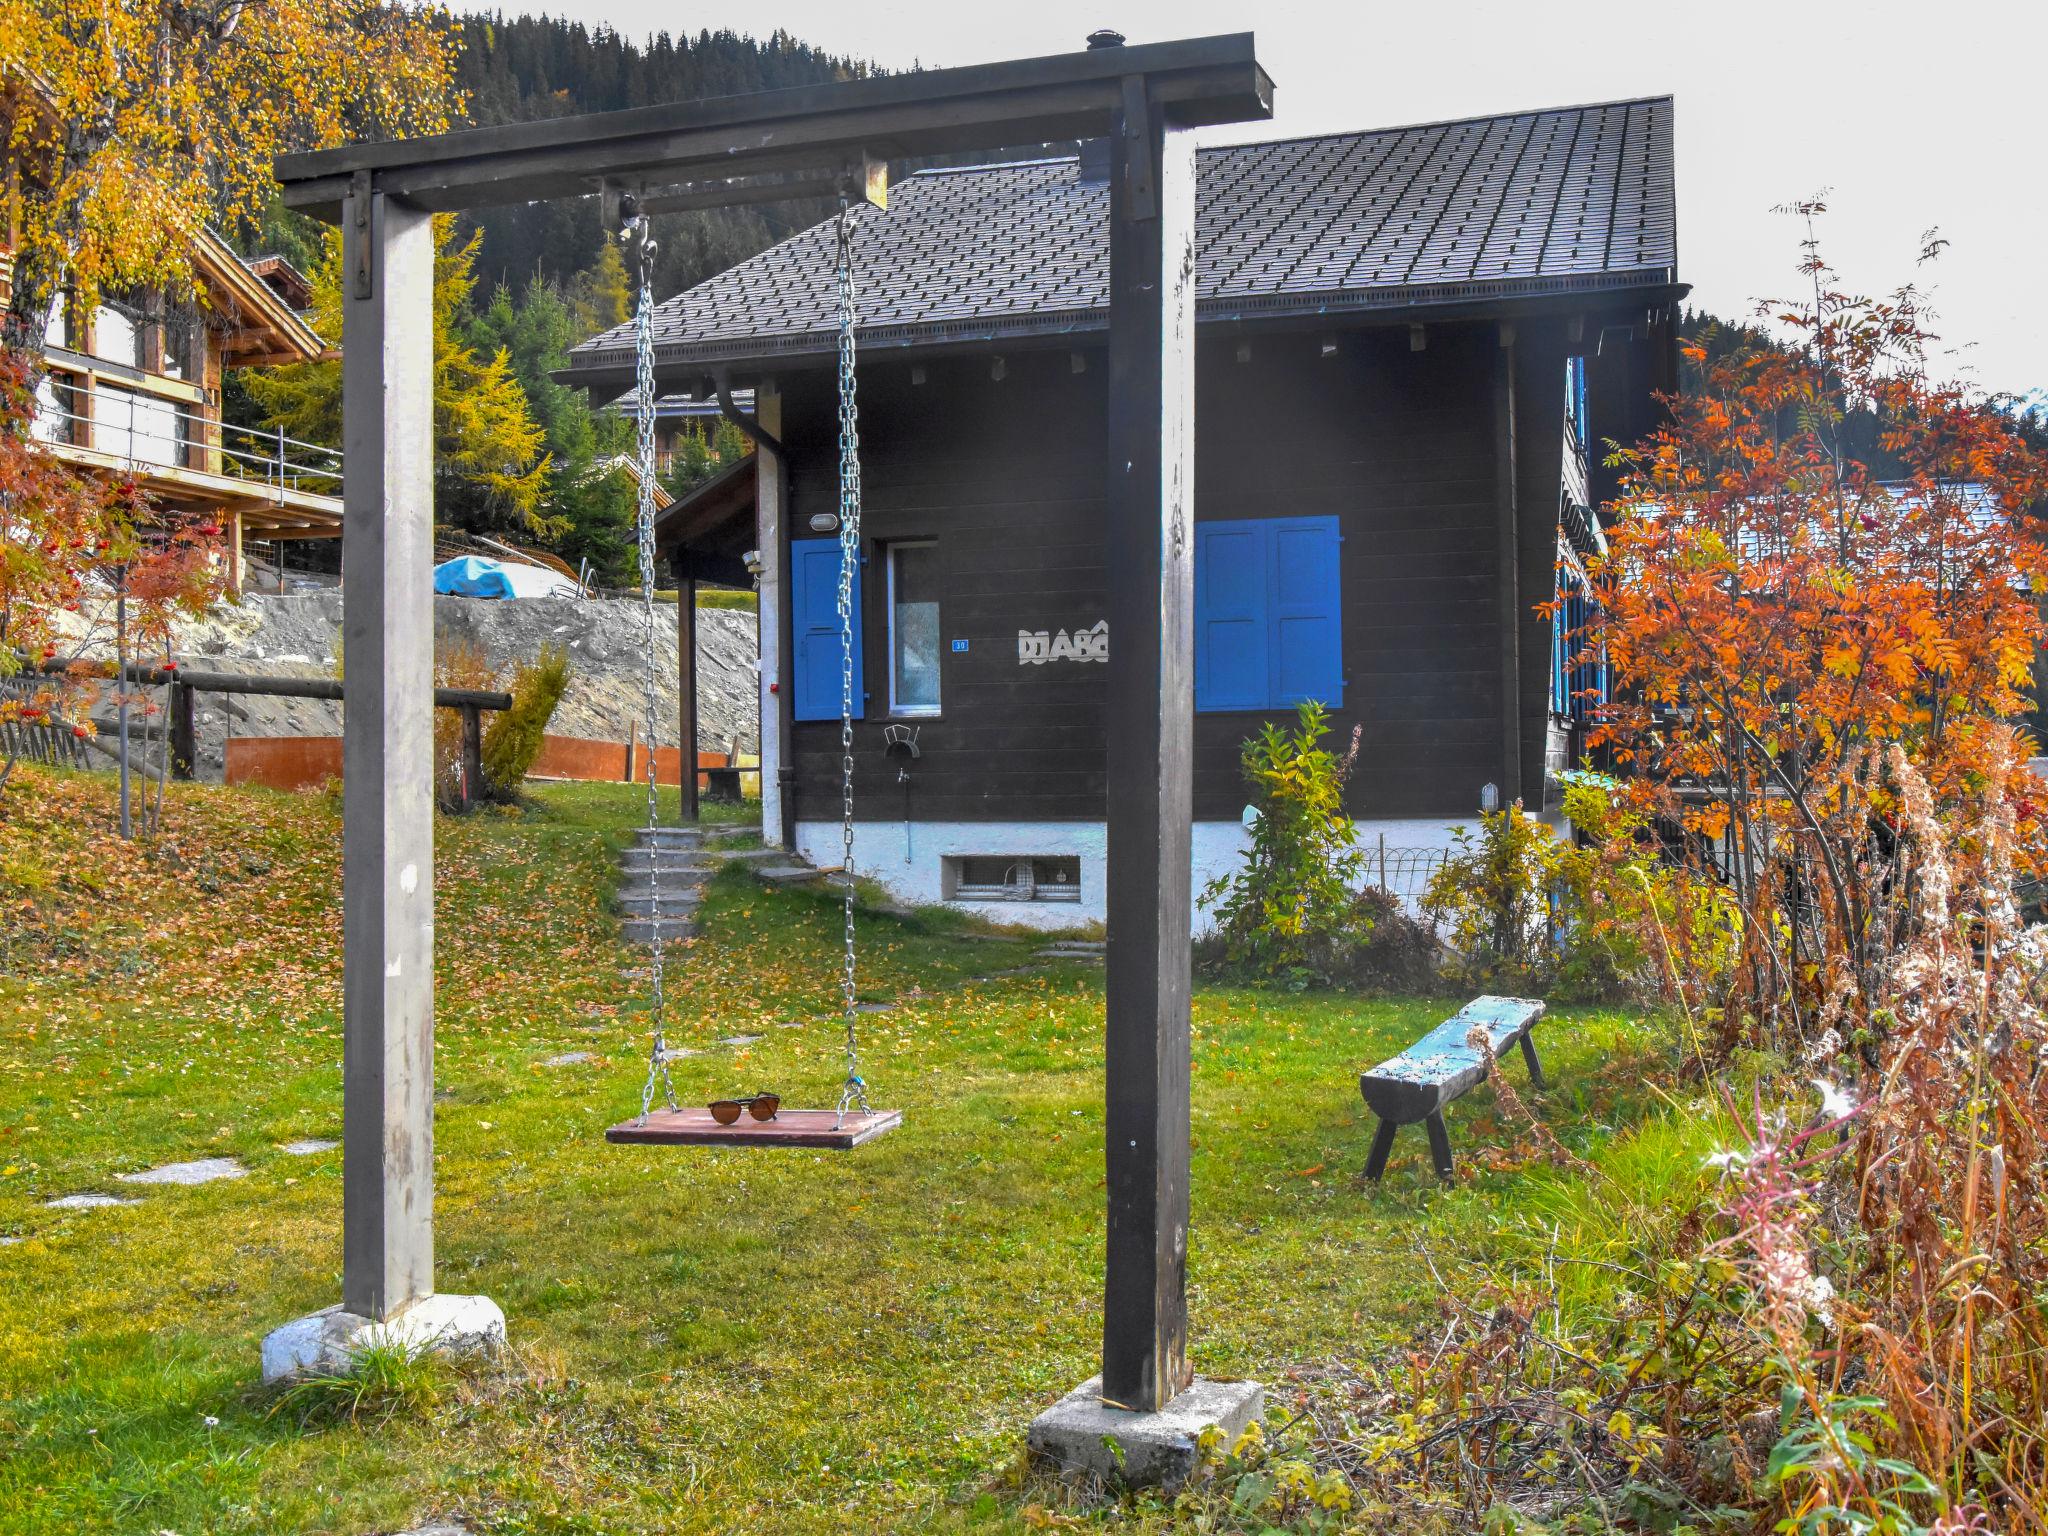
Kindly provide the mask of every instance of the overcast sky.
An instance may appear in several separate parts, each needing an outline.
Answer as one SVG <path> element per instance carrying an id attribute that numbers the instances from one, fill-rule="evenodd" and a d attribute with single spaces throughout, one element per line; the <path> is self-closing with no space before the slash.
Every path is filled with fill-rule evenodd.
<path id="1" fill-rule="evenodd" d="M 1853 6 L 1806 0 L 1733 0 L 1680 6 L 1664 0 L 1436 0 L 1391 4 L 1286 0 L 1006 0 L 759 0 L 680 7 L 671 0 L 585 0 L 574 12 L 638 38 L 656 29 L 786 30 L 814 44 L 895 67 L 960 65 L 1077 49 L 1092 28 L 1113 25 L 1135 43 L 1250 29 L 1276 86 L 1276 120 L 1228 136 L 1265 137 L 1374 127 L 1667 92 L 1676 96 L 1680 274 L 1698 304 L 1731 317 L 1796 287 L 1798 226 L 1771 208 L 1825 190 L 1831 210 L 1821 225 L 1826 250 L 1851 291 L 1887 291 L 1914 280 L 1931 288 L 1952 370 L 1991 390 L 2048 390 L 2048 204 L 2041 64 L 2048 17 L 2036 0 L 1937 0 L 1910 9 L 1887 0 Z M 1935 264 L 1917 267 L 1922 232 L 1935 227 L 1951 244 Z"/>

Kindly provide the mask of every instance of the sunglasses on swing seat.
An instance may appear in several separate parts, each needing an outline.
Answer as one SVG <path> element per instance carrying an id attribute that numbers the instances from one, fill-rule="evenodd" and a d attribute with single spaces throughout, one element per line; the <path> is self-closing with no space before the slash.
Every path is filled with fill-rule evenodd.
<path id="1" fill-rule="evenodd" d="M 743 1110 L 756 1120 L 764 1122 L 774 1119 L 779 1109 L 779 1096 L 771 1093 L 761 1093 L 751 1096 L 713 1101 L 706 1107 L 719 1125 L 732 1125 L 738 1121 Z"/>

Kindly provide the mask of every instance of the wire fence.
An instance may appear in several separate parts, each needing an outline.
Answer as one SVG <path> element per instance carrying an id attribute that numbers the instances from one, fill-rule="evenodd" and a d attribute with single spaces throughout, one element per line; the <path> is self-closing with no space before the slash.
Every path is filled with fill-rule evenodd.
<path id="1" fill-rule="evenodd" d="M 86 748 L 59 702 L 53 704 L 47 696 L 47 685 L 18 678 L 0 679 L 0 704 L 41 710 L 38 718 L 23 717 L 17 708 L 0 708 L 0 765 L 18 759 L 53 766 L 84 767 L 87 763 Z"/>
<path id="2" fill-rule="evenodd" d="M 1381 833 L 1365 845 L 1366 875 L 1369 882 L 1390 892 L 1412 910 L 1419 910 L 1431 880 L 1449 857 L 1449 850 L 1441 847 L 1392 846 Z"/>

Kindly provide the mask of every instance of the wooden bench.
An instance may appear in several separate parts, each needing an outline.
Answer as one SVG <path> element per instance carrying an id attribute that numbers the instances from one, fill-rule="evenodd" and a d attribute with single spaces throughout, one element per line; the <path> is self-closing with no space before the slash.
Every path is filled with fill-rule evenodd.
<path id="1" fill-rule="evenodd" d="M 1442 1110 L 1486 1076 L 1486 1058 L 1467 1040 L 1476 1023 L 1485 1025 L 1495 1058 L 1503 1056 L 1511 1045 L 1519 1044 L 1534 1087 L 1546 1087 L 1533 1039 L 1533 1027 L 1547 1006 L 1539 1000 L 1482 995 L 1399 1054 L 1360 1076 L 1360 1088 L 1365 1104 L 1379 1120 L 1364 1175 L 1370 1181 L 1380 1180 L 1398 1127 L 1419 1122 L 1425 1124 L 1436 1174 L 1446 1179 L 1452 1174 L 1452 1157 Z"/>

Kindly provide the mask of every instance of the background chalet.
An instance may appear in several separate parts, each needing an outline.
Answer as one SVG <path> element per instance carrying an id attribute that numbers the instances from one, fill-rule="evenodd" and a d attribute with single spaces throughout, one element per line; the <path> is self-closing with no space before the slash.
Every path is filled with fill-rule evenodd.
<path id="1" fill-rule="evenodd" d="M 1572 693 L 1600 680 L 1563 675 L 1561 638 L 1537 611 L 1601 535 L 1590 511 L 1609 489 L 1596 444 L 1644 434 L 1674 376 L 1677 282 L 1670 98 L 1208 149 L 1199 157 L 1195 792 L 1197 889 L 1243 847 L 1240 743 L 1305 697 L 1331 705 L 1337 743 L 1364 727 L 1347 801 L 1369 843 L 1438 849 L 1491 785 L 1535 808 L 1553 803 L 1552 774 L 1574 756 Z M 859 575 L 864 713 L 855 733 L 860 869 L 914 900 L 1003 901 L 1002 918 L 1060 924 L 1103 915 L 1106 646 L 1116 645 L 1120 617 L 1104 607 L 1106 156 L 916 173 L 892 187 L 888 211 L 857 211 L 865 550 Z M 745 476 L 725 475 L 671 512 L 664 529 L 680 574 L 731 580 L 735 549 L 760 551 L 765 826 L 824 863 L 838 863 L 838 642 L 832 232 L 826 224 L 787 241 L 662 305 L 656 316 L 660 387 L 712 398 L 717 387 L 753 386 L 762 450 Z M 578 347 L 565 377 L 609 398 L 631 386 L 632 330 L 622 326 Z"/>

